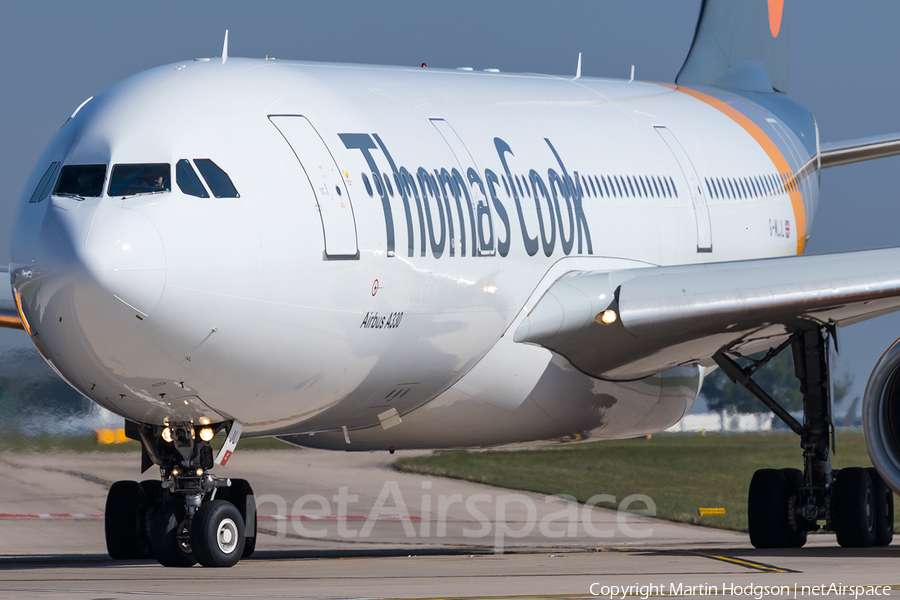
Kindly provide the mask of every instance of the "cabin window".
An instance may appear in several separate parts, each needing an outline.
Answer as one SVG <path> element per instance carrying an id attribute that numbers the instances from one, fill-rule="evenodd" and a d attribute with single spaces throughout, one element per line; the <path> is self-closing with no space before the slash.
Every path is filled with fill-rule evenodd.
<path id="1" fill-rule="evenodd" d="M 671 176 L 668 178 L 671 183 L 672 191 L 675 197 L 678 198 L 678 195 L 677 188 L 674 181 Z"/>
<path id="2" fill-rule="evenodd" d="M 33 203 L 41 201 L 47 197 L 52 186 L 52 182 L 58 172 L 60 164 L 59 162 L 53 162 L 46 170 L 34 191 L 29 202 Z"/>
<path id="3" fill-rule="evenodd" d="M 81 198 L 101 196 L 107 167 L 104 163 L 99 165 L 69 165 L 62 167 L 59 179 L 54 191 L 55 195 L 76 197 Z"/>
<path id="4" fill-rule="evenodd" d="M 365 189 L 370 197 L 373 196 L 373 192 L 372 187 L 369 181 L 368 176 L 364 173 L 361 174 Z"/>
<path id="5" fill-rule="evenodd" d="M 181 159 L 176 164 L 176 183 L 183 194 L 208 199 L 209 195 L 189 161 L 186 159 Z"/>
<path id="6" fill-rule="evenodd" d="M 385 173 L 383 173 L 384 181 L 385 186 L 390 196 L 393 197 L 394 193 L 393 188 L 390 181 L 390 177 Z"/>
<path id="7" fill-rule="evenodd" d="M 194 159 L 194 163 L 206 182 L 214 197 L 219 198 L 238 198 L 240 196 L 227 173 L 223 170 L 215 163 L 210 159 L 205 158 L 201 159 Z"/>

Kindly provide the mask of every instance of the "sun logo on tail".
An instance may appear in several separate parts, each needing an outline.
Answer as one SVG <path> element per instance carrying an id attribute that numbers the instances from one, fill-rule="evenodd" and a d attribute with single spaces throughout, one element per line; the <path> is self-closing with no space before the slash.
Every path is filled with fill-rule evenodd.
<path id="1" fill-rule="evenodd" d="M 777 38 L 779 34 L 781 25 L 784 4 L 784 0 L 768 0 L 768 10 L 770 31 L 771 31 L 773 37 Z"/>

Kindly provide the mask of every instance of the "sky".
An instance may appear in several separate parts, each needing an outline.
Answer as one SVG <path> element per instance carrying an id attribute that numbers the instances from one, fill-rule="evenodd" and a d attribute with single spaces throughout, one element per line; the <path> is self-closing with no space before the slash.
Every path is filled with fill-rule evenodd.
<path id="1" fill-rule="evenodd" d="M 633 64 L 637 79 L 673 82 L 691 44 L 700 4 L 700 0 L 598 0 L 539 2 L 535 0 L 371 1 L 162 1 L 6 1 L 0 2 L 0 182 L 0 263 L 7 262 L 16 204 L 44 146 L 79 104 L 120 80 L 151 67 L 187 59 L 220 55 L 225 29 L 229 29 L 229 55 L 323 61 L 451 67 L 498 68 L 504 71 L 574 74 L 578 51 L 583 53 L 583 76 L 628 78 Z M 791 6 L 790 94 L 808 108 L 817 119 L 821 141 L 834 141 L 900 131 L 900 38 L 895 31 L 900 19 L 900 1 L 800 0 Z M 900 245 L 900 156 L 825 170 L 821 175 L 820 208 L 813 224 L 807 254 L 820 254 Z M 834 373 L 854 375 L 853 395 L 861 395 L 869 374 L 883 351 L 900 335 L 900 313 L 842 329 Z M 30 345 L 23 332 L 0 331 L 0 349 Z"/>

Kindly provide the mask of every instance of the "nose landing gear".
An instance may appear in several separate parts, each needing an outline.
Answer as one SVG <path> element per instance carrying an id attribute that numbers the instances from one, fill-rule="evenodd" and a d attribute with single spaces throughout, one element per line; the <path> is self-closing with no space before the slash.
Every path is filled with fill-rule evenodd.
<path id="1" fill-rule="evenodd" d="M 155 558 L 166 567 L 190 567 L 197 563 L 210 567 L 227 567 L 252 554 L 255 548 L 256 524 L 255 496 L 248 482 L 241 479 L 218 479 L 208 471 L 214 466 L 213 450 L 209 443 L 216 431 L 211 426 L 205 426 L 209 431 L 184 423 L 166 427 L 126 422 L 126 436 L 142 441 L 144 469 L 153 464 L 159 465 L 162 481 L 119 481 L 112 486 L 107 498 L 105 524 L 107 547 L 110 556 L 115 559 Z M 240 424 L 230 424 L 228 454 L 233 449 L 239 435 Z M 217 429 L 226 428 L 222 423 Z"/>

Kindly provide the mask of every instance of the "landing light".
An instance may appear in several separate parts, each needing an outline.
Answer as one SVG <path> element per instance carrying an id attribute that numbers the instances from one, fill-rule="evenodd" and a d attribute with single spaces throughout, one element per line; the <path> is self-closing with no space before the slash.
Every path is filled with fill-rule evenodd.
<path id="1" fill-rule="evenodd" d="M 168 443 L 171 443 L 173 440 L 172 432 L 170 428 L 166 427 L 167 428 L 164 428 L 161 435 L 162 439 Z"/>
<path id="2" fill-rule="evenodd" d="M 595 318 L 595 322 L 603 324 L 610 324 L 614 323 L 617 319 L 617 313 L 613 309 L 608 309 L 598 314 Z"/>
<path id="3" fill-rule="evenodd" d="M 198 468 L 196 471 L 196 476 L 198 477 L 202 477 L 204 473 L 204 471 L 202 468 Z"/>
<path id="4" fill-rule="evenodd" d="M 180 475 L 180 470 L 176 467 L 172 469 L 171 474 L 176 477 Z"/>
<path id="5" fill-rule="evenodd" d="M 207 442 L 211 440 L 214 436 L 214 430 L 209 427 L 205 427 L 200 430 L 200 436 L 201 440 Z"/>

